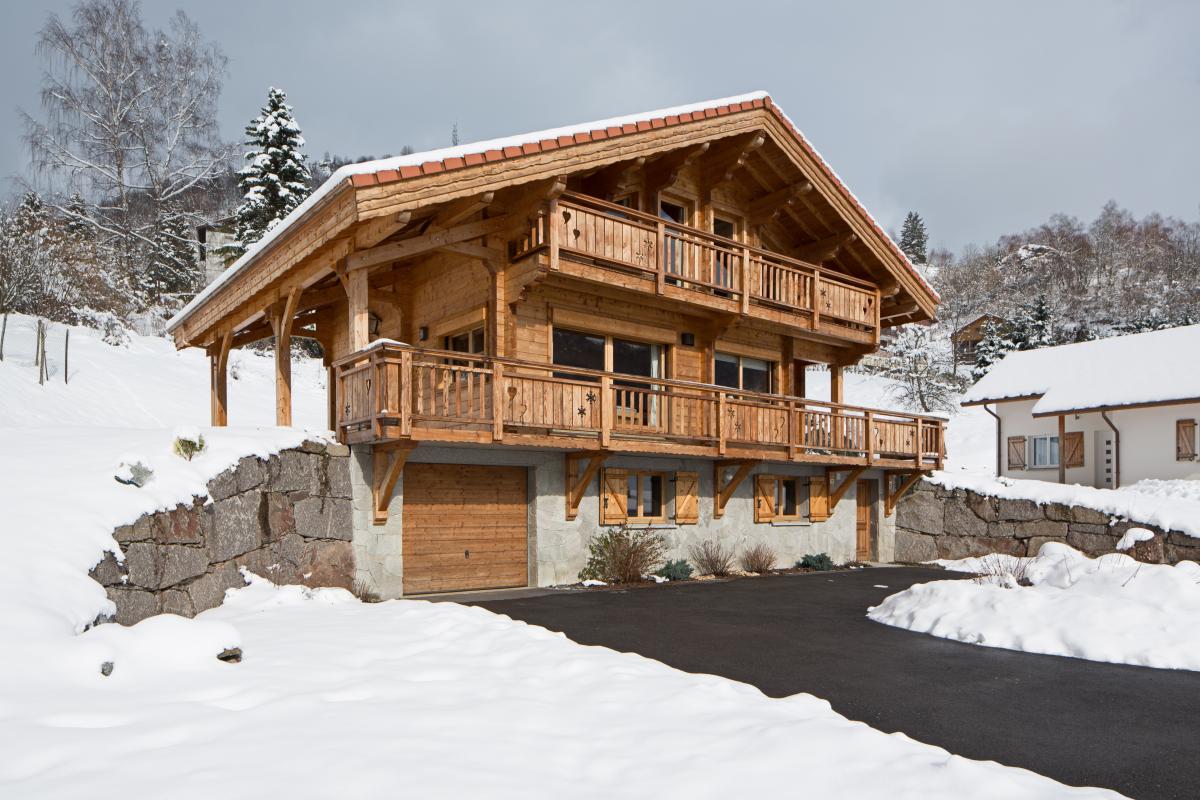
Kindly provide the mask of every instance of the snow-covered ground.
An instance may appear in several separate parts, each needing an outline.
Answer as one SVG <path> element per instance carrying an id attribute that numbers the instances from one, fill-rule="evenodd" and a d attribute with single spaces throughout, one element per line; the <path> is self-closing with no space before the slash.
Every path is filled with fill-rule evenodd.
<path id="1" fill-rule="evenodd" d="M 978 580 L 948 580 L 919 584 L 887 598 L 867 614 L 875 621 L 937 636 L 986 646 L 1162 668 L 1200 670 L 1200 565 L 1186 560 L 1174 566 L 1140 563 L 1119 552 L 1093 559 L 1063 544 L 1046 543 L 1036 558 L 1016 559 L 995 556 L 942 563 L 949 568 L 990 574 Z M 1002 558 L 1013 571 L 1022 569 L 1031 586 L 1020 586 L 997 575 Z"/>
<path id="2" fill-rule="evenodd" d="M 1027 499 L 1041 504 L 1058 503 L 1082 506 L 1139 523 L 1200 537 L 1200 481 L 1182 480 L 1146 480 L 1116 489 L 1100 489 L 1073 484 L 1067 485 L 1036 480 L 1001 478 L 984 475 L 944 471 L 933 474 L 931 481 L 947 488 L 961 488 L 992 496 L 1009 499 Z"/>
<path id="3" fill-rule="evenodd" d="M 135 337 L 126 348 L 110 348 L 89 331 L 72 329 L 71 383 L 61 384 L 61 327 L 50 330 L 51 383 L 38 387 L 32 361 L 33 321 L 17 317 L 11 319 L 0 371 L 0 549 L 0 638 L 6 650 L 0 661 L 0 797 L 91 797 L 110 789 L 134 796 L 343 797 L 404 790 L 432 797 L 625 796 L 629 794 L 700 797 L 795 791 L 822 797 L 1115 797 L 1108 791 L 1068 788 L 1023 770 L 956 757 L 936 748 L 848 721 L 808 694 L 773 700 L 748 686 L 716 677 L 687 674 L 639 657 L 573 644 L 563 637 L 477 609 L 407 600 L 365 606 L 343 591 L 274 587 L 261 580 L 230 595 L 226 605 L 190 620 L 163 615 L 128 629 L 106 624 L 80 633 L 109 603 L 86 572 L 114 543 L 110 531 L 146 511 L 187 500 L 240 455 L 272 452 L 319 433 L 245 425 L 272 421 L 273 389 L 270 359 L 239 353 L 230 398 L 234 429 L 202 429 L 209 450 L 189 463 L 169 452 L 173 428 L 207 418 L 207 361 L 197 352 L 176 353 L 166 341 Z M 297 365 L 297 417 L 313 427 L 322 425 L 325 406 L 320 365 Z M 153 480 L 141 490 L 112 480 L 116 463 L 129 454 L 155 469 Z M 232 645 L 244 650 L 241 664 L 222 664 L 214 655 Z"/>

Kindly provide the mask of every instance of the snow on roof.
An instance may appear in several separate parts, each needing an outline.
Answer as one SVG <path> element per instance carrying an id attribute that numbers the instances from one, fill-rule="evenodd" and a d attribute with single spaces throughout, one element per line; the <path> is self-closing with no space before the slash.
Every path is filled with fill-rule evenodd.
<path id="1" fill-rule="evenodd" d="M 422 169 L 440 171 L 451 166 L 461 167 L 536 152 L 529 147 L 544 142 L 567 144 L 580 137 L 587 141 L 591 132 L 633 132 L 648 128 L 645 123 L 671 119 L 675 125 L 688 115 L 716 110 L 728 113 L 743 104 L 772 108 L 862 212 L 870 223 L 923 286 L 936 298 L 937 293 L 827 162 L 803 136 L 795 125 L 764 90 L 749 93 L 521 134 L 346 165 L 338 169 L 311 194 L 169 320 L 166 327 L 170 333 L 224 285 L 241 273 L 288 228 L 317 205 L 338 186 L 355 176 L 373 175 L 381 182 L 384 173 L 392 180 L 422 173 Z"/>
<path id="2" fill-rule="evenodd" d="M 963 395 L 963 403 L 977 403 L 1026 397 L 1039 397 L 1033 409 L 1033 415 L 1047 415 L 1087 409 L 1120 407 L 1148 403 L 1195 400 L 1200 397 L 1200 371 L 1195 368 L 1200 359 L 1200 325 L 1187 326 L 1040 349 L 1009 353 Z"/>

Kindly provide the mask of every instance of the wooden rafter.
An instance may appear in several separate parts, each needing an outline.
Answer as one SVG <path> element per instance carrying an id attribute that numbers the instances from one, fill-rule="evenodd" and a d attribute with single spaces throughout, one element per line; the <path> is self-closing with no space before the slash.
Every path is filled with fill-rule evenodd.
<path id="1" fill-rule="evenodd" d="M 355 271 L 390 262 L 413 257 L 502 230 L 511 225 L 512 220 L 510 215 L 502 215 L 497 217 L 460 224 L 449 228 L 441 229 L 395 243 L 382 245 L 372 249 L 354 253 L 347 258 L 347 270 Z"/>
<path id="2" fill-rule="evenodd" d="M 372 219 L 365 222 L 354 232 L 354 249 L 359 250 L 370 249 L 401 230 L 408 224 L 412 216 L 411 212 L 401 212 L 386 216 Z"/>
<path id="3" fill-rule="evenodd" d="M 647 204 L 647 211 L 653 205 L 658 194 L 670 188 L 677 181 L 682 170 L 710 150 L 711 143 L 705 142 L 698 145 L 673 151 L 648 162 L 645 166 L 645 196 L 642 201 Z M 657 213 L 657 209 L 653 208 L 652 213 Z"/>
<path id="4" fill-rule="evenodd" d="M 765 143 L 766 137 L 764 133 L 758 132 L 741 137 L 710 154 L 703 165 L 701 182 L 707 191 L 720 184 L 730 181 L 739 170 L 744 167 L 751 154 Z"/>
<path id="5" fill-rule="evenodd" d="M 714 464 L 714 505 L 713 514 L 715 519 L 723 516 L 726 505 L 738 487 L 758 462 L 754 460 L 716 460 Z M 737 468 L 727 482 L 724 481 L 725 471 L 732 466 Z"/>
<path id="6" fill-rule="evenodd" d="M 574 520 L 588 487 L 597 474 L 604 461 L 609 457 L 609 453 L 604 451 L 589 451 L 577 453 L 569 453 L 565 454 L 566 498 L 566 520 Z M 584 463 L 582 470 L 579 466 Z"/>
<path id="7" fill-rule="evenodd" d="M 499 263 L 505 259 L 505 252 L 500 248 L 465 242 L 456 243 L 442 248 L 446 251 L 492 263 Z"/>
<path id="8" fill-rule="evenodd" d="M 787 186 L 751 201 L 749 208 L 749 225 L 754 226 L 764 225 L 774 220 L 782 213 L 784 209 L 798 203 L 800 196 L 812 190 L 812 185 L 808 180 Z"/>
<path id="9" fill-rule="evenodd" d="M 857 479 L 866 471 L 867 467 L 856 467 L 848 468 L 826 467 L 826 477 L 829 489 L 829 509 L 831 514 L 837 505 Z M 839 485 L 835 486 L 836 474 L 842 471 L 848 471 L 847 475 Z"/>
<path id="10" fill-rule="evenodd" d="M 644 167 L 647 159 L 643 155 L 639 157 L 608 166 L 587 177 L 584 182 L 592 194 L 605 198 L 610 198 L 617 193 L 625 186 L 635 182 L 638 170 Z"/>
<path id="11" fill-rule="evenodd" d="M 379 525 L 385 524 L 388 518 L 388 509 L 393 492 L 407 460 L 417 445 L 411 442 L 375 445 L 373 453 L 372 488 L 372 502 L 373 524 Z"/>
<path id="12" fill-rule="evenodd" d="M 923 477 L 930 473 L 923 471 L 907 472 L 889 471 L 885 473 L 885 516 L 891 516 L 901 498 Z M 900 482 L 893 490 L 893 481 L 895 476 L 906 475 Z"/>
<path id="13" fill-rule="evenodd" d="M 431 231 L 436 228 L 449 228 L 467 220 L 475 214 L 490 206 L 494 200 L 495 192 L 489 191 L 479 195 L 449 203 L 437 212 L 432 219 L 431 226 L 426 230 Z"/>
<path id="14" fill-rule="evenodd" d="M 857 240 L 857 235 L 852 232 L 844 232 L 821 239 L 815 242 L 811 242 L 795 245 L 794 255 L 801 260 L 819 263 L 830 260 L 838 256 L 842 249 Z"/>

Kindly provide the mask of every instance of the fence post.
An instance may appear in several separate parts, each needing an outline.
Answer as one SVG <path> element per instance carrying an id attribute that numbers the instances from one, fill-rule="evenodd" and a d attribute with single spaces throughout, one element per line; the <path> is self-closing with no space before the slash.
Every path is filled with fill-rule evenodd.
<path id="1" fill-rule="evenodd" d="M 6 334 L 8 312 L 4 312 L 3 321 L 0 325 L 0 361 L 4 361 L 4 342 Z"/>
<path id="2" fill-rule="evenodd" d="M 741 284 L 741 313 L 748 316 L 750 303 L 751 287 L 751 271 L 750 267 L 751 257 L 750 249 L 747 247 L 742 247 Z"/>
<path id="3" fill-rule="evenodd" d="M 923 440 L 922 419 L 917 416 L 916 424 L 915 462 L 919 468 L 923 463 Z"/>
<path id="4" fill-rule="evenodd" d="M 503 403 L 504 375 L 503 364 L 499 362 L 493 362 L 492 367 L 492 418 L 493 428 L 492 435 L 493 441 L 503 441 L 504 435 L 504 416 Z"/>
<path id="5" fill-rule="evenodd" d="M 602 375 L 601 380 L 601 404 L 600 409 L 601 419 L 600 446 L 606 448 L 610 445 L 615 409 L 615 401 L 612 389 L 612 381 L 610 375 Z"/>
<path id="6" fill-rule="evenodd" d="M 717 416 L 718 455 L 725 455 L 726 449 L 725 415 L 726 405 L 725 392 L 718 392 Z"/>
<path id="7" fill-rule="evenodd" d="M 821 273 L 819 269 L 814 269 L 813 273 L 811 293 L 812 315 L 812 329 L 817 331 L 820 327 L 820 312 L 819 301 L 820 295 Z"/>
<path id="8" fill-rule="evenodd" d="M 400 436 L 410 436 L 412 429 L 412 415 L 413 395 L 412 391 L 413 363 L 413 356 L 411 348 L 404 348 L 401 353 L 400 374 Z"/>
<path id="9" fill-rule="evenodd" d="M 658 242 L 658 251 L 656 283 L 656 293 L 660 295 L 665 294 L 665 282 L 666 262 L 668 257 L 666 243 L 666 232 L 664 220 L 658 220 L 658 230 L 657 234 Z"/>
<path id="10" fill-rule="evenodd" d="M 865 421 L 866 429 L 865 433 L 866 439 L 866 460 L 868 465 L 872 464 L 874 460 L 874 423 L 873 412 L 867 411 L 865 414 Z"/>
<path id="11" fill-rule="evenodd" d="M 68 383 L 69 357 L 69 336 L 70 330 L 69 328 L 65 330 L 64 349 L 64 369 L 63 373 L 64 377 L 64 384 Z"/>

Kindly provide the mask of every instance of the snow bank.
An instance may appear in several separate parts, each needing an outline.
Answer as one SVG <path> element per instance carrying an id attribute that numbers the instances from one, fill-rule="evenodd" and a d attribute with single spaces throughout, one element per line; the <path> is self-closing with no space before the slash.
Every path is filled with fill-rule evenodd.
<path id="1" fill-rule="evenodd" d="M 1050 483 L 1045 481 L 991 477 L 975 474 L 943 471 L 933 473 L 929 480 L 948 489 L 964 489 L 991 496 L 1008 499 L 1028 499 L 1040 504 L 1057 503 L 1087 507 L 1103 513 L 1166 530 L 1179 531 L 1189 536 L 1200 537 L 1200 482 L 1185 480 L 1145 480 L 1116 490 Z"/>
<path id="2" fill-rule="evenodd" d="M 413 601 L 361 604 L 344 591 L 277 588 L 258 580 L 195 622 L 233 625 L 239 632 L 245 659 L 235 666 L 212 661 L 186 672 L 132 673 L 118 661 L 111 675 L 49 695 L 4 697 L 5 759 L 0 760 L 0 793 L 23 797 L 93 797 L 97 778 L 127 766 L 136 795 L 179 798 L 242 797 L 368 797 L 403 790 L 413 796 L 510 798 L 731 797 L 801 793 L 811 797 L 1032 798 L 1113 798 L 1105 790 L 1068 788 L 1027 771 L 967 759 L 845 719 L 809 694 L 774 700 L 747 685 L 712 676 L 686 674 L 640 656 L 574 644 L 562 636 L 475 608 Z"/>
<path id="3" fill-rule="evenodd" d="M 1174 566 L 1142 564 L 1121 553 L 1092 559 L 1064 544 L 1046 543 L 1037 557 L 1024 564 L 1026 577 L 1033 585 L 1004 587 L 996 581 L 950 580 L 919 584 L 889 597 L 868 612 L 869 618 L 882 623 L 950 639 L 992 647 L 1170 669 L 1200 670 L 1200 565 L 1186 560 Z"/>

